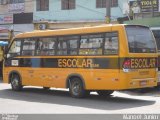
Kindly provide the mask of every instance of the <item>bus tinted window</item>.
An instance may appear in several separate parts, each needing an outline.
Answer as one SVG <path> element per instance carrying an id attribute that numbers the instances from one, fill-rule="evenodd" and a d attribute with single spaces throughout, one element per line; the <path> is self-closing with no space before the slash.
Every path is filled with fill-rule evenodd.
<path id="1" fill-rule="evenodd" d="M 13 57 L 21 55 L 20 54 L 21 45 L 21 41 L 19 40 L 15 40 L 14 42 L 13 40 L 12 46 L 11 46 L 9 51 L 7 55 L 7 57 Z"/>
<path id="2" fill-rule="evenodd" d="M 126 26 L 126 30 L 128 39 L 129 48 L 129 52 L 134 53 L 155 53 L 156 51 L 156 47 L 155 42 L 150 30 L 148 29 L 150 28 L 138 26 Z"/>
<path id="3" fill-rule="evenodd" d="M 152 30 L 153 33 L 156 40 L 156 44 L 157 44 L 158 51 L 160 51 L 160 30 Z"/>
<path id="4" fill-rule="evenodd" d="M 78 36 L 63 36 L 65 37 L 60 37 L 58 38 L 57 55 L 77 55 L 78 42 L 79 38 Z"/>
<path id="5" fill-rule="evenodd" d="M 114 54 L 118 54 L 118 33 L 116 32 L 112 32 L 114 33 L 107 33 L 105 34 L 105 38 L 104 53 L 105 55 Z"/>
<path id="6" fill-rule="evenodd" d="M 35 49 L 35 45 L 36 41 L 30 38 L 26 39 L 24 39 L 22 49 L 22 55 L 26 56 L 30 55 L 28 56 L 34 56 L 35 51 L 34 53 Z"/>
<path id="7" fill-rule="evenodd" d="M 55 48 L 56 38 L 39 38 L 37 49 L 36 51 L 37 55 L 55 55 Z"/>
<path id="8" fill-rule="evenodd" d="M 79 53 L 81 55 L 102 55 L 102 53 L 103 39 L 104 39 L 103 34 L 97 34 L 93 35 L 87 35 L 81 36 L 80 44 L 80 48 Z"/>
<path id="9" fill-rule="evenodd" d="M 72 36 L 68 37 L 68 55 L 77 55 L 78 53 L 77 49 L 78 51 L 78 46 L 79 36 Z"/>

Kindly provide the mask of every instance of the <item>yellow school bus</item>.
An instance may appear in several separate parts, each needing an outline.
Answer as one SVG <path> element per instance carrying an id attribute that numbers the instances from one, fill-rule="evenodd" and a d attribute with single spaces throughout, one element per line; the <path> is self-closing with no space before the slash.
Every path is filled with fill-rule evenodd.
<path id="1" fill-rule="evenodd" d="M 158 86 L 160 86 L 160 27 L 152 27 L 149 29 L 151 29 L 155 38 L 158 51 Z"/>
<path id="2" fill-rule="evenodd" d="M 152 33 L 148 27 L 139 25 L 122 25 L 119 24 L 115 25 L 106 25 L 90 27 L 75 28 L 55 30 L 51 30 L 37 31 L 20 34 L 15 37 L 12 42 L 5 57 L 3 73 L 4 79 L 2 80 L 6 83 L 11 83 L 12 89 L 17 91 L 22 89 L 23 86 L 41 86 L 45 89 L 48 89 L 52 87 L 57 88 L 69 88 L 69 91 L 72 97 L 76 97 L 78 98 L 83 97 L 87 95 L 92 91 L 96 91 L 100 95 L 105 96 L 112 94 L 116 90 L 121 90 L 141 88 L 152 87 L 157 85 L 157 50 L 154 37 L 153 37 Z"/>

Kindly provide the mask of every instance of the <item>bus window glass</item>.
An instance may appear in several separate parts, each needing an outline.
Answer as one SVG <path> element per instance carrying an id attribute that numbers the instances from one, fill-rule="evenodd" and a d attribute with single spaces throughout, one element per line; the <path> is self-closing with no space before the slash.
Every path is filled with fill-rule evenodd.
<path id="1" fill-rule="evenodd" d="M 35 46 L 35 42 L 36 44 L 35 40 L 28 38 L 29 39 L 24 39 L 22 49 L 22 55 L 27 56 L 29 55 L 34 56 Z"/>
<path id="2" fill-rule="evenodd" d="M 155 38 L 158 50 L 160 53 L 160 30 L 152 30 L 153 33 Z"/>
<path id="3" fill-rule="evenodd" d="M 151 31 L 146 27 L 138 26 L 126 26 L 126 30 L 128 39 L 129 48 L 129 52 L 134 53 L 155 53 L 156 51 L 156 45 L 154 40 L 154 36 L 153 38 Z"/>
<path id="4" fill-rule="evenodd" d="M 62 37 L 59 37 L 58 41 L 58 45 L 57 54 L 60 55 L 77 55 L 78 41 L 79 37 L 77 36 L 66 36 Z"/>
<path id="5" fill-rule="evenodd" d="M 77 41 L 78 40 L 69 40 L 68 43 L 70 49 L 72 49 L 77 48 L 77 44 L 78 46 Z"/>
<path id="6" fill-rule="evenodd" d="M 78 44 L 79 36 L 69 36 L 68 39 L 68 55 L 77 55 Z"/>
<path id="7" fill-rule="evenodd" d="M 94 35 L 87 35 L 81 36 L 80 44 L 80 48 L 79 53 L 81 55 L 102 55 L 103 38 L 103 34 L 98 34 Z"/>
<path id="8" fill-rule="evenodd" d="M 16 40 L 14 41 L 13 42 L 7 55 L 7 57 L 13 57 L 21 55 L 20 54 L 21 45 L 21 41 Z"/>
<path id="9" fill-rule="evenodd" d="M 36 49 L 37 53 L 36 51 L 37 55 L 55 55 L 55 46 L 56 38 L 39 38 L 38 46 L 37 47 L 37 51 Z"/>
<path id="10" fill-rule="evenodd" d="M 112 32 L 114 33 L 106 33 L 105 38 L 104 53 L 106 55 L 111 55 L 118 54 L 118 33 L 116 32 Z"/>
<path id="11" fill-rule="evenodd" d="M 57 55 L 67 55 L 67 41 L 63 38 L 65 37 L 60 37 L 58 40 L 58 44 Z"/>

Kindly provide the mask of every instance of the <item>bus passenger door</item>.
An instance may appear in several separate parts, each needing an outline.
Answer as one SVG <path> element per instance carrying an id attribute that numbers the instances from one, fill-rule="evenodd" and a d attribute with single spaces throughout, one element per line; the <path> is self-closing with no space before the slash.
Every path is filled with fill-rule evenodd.
<path id="1" fill-rule="evenodd" d="M 27 81 L 27 85 L 38 86 L 43 86 L 44 82 L 40 77 L 40 59 L 36 58 L 22 58 L 21 61 L 22 66 L 23 64 L 23 69 L 22 74 L 23 72 L 23 78 Z"/>
<path id="2" fill-rule="evenodd" d="M 25 85 L 39 86 L 43 86 L 44 82 L 41 78 L 40 80 L 39 74 L 40 76 L 41 66 L 41 59 L 36 57 L 35 55 L 36 45 L 36 39 L 30 38 L 25 38 L 23 42 L 21 55 L 22 57 L 20 59 L 21 64 L 21 68 L 23 75 L 23 77 L 27 84 Z"/>

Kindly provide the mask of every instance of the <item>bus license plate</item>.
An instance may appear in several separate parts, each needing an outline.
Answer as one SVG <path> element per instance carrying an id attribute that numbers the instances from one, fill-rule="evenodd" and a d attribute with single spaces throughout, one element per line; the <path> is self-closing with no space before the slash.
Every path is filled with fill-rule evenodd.
<path id="1" fill-rule="evenodd" d="M 140 86 L 146 86 L 147 85 L 147 81 L 140 81 Z"/>

